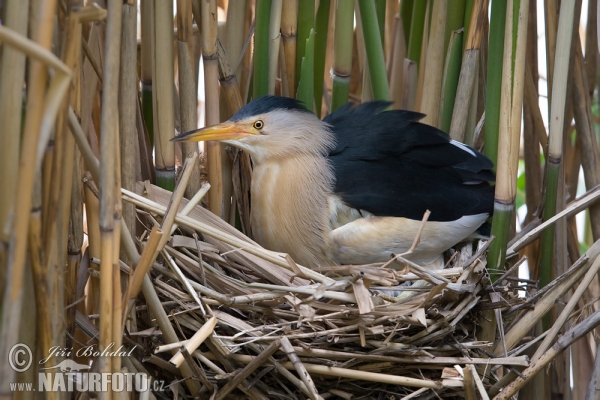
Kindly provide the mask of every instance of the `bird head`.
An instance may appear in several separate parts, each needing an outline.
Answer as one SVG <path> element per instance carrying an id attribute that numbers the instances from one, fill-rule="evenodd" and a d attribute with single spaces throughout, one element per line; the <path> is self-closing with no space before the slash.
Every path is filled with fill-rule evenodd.
<path id="1" fill-rule="evenodd" d="M 284 97 L 270 96 L 265 96 L 252 101 L 242 108 L 232 117 L 223 123 L 177 135 L 171 141 L 219 141 L 240 148 L 249 152 L 255 162 L 260 162 L 265 159 L 287 157 L 299 154 L 309 154 L 326 155 L 333 146 L 334 138 L 329 126 L 304 107 L 298 100 Z"/>

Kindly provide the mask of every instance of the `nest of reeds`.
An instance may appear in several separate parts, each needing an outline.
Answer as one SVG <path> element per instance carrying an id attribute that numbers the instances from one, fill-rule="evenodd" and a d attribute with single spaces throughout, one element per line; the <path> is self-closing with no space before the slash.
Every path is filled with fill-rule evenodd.
<path id="1" fill-rule="evenodd" d="M 126 333 L 140 363 L 156 380 L 163 381 L 176 392 L 200 390 L 200 397 L 223 398 L 228 395 L 240 398 L 438 398 L 468 398 L 466 391 L 473 390 L 485 393 L 500 379 L 499 369 L 510 370 L 528 365 L 527 355 L 507 353 L 491 340 L 481 340 L 486 335 L 495 336 L 496 326 L 505 327 L 517 313 L 508 311 L 531 308 L 527 298 L 516 294 L 521 282 L 507 274 L 492 284 L 486 271 L 485 244 L 474 253 L 470 244 L 454 251 L 444 270 L 430 271 L 399 257 L 384 265 L 335 266 L 312 271 L 296 265 L 287 257 L 261 248 L 233 227 L 200 206 L 186 207 L 188 200 L 182 199 L 175 221 L 180 227 L 174 230 L 163 223 L 176 214 L 170 192 L 146 185 L 143 196 L 125 193 L 124 199 L 136 204 L 141 220 L 161 221 L 161 227 L 173 232 L 151 271 L 151 286 L 143 286 L 144 296 L 137 297 L 133 313 L 135 324 L 128 323 Z M 155 230 L 141 238 L 142 258 L 153 241 Z M 169 340 L 166 330 L 176 334 L 177 341 Z M 422 282 L 410 288 L 407 282 Z"/>

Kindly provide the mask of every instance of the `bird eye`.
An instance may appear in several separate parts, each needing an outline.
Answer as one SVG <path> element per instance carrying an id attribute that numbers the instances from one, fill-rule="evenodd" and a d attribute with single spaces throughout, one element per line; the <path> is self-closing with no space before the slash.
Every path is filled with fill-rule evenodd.
<path id="1" fill-rule="evenodd" d="M 256 121 L 255 121 L 254 125 L 253 125 L 255 129 L 260 130 L 264 127 L 264 122 L 262 120 L 258 120 Z"/>

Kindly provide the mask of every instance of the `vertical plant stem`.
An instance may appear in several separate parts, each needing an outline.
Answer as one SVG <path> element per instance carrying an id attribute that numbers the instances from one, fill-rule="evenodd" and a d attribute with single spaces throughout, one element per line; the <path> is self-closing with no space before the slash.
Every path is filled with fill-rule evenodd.
<path id="1" fill-rule="evenodd" d="M 100 276 L 100 333 L 99 344 L 100 348 L 107 348 L 115 339 L 113 335 L 114 266 L 113 259 L 119 248 L 119 238 L 115 235 L 120 231 L 114 220 L 118 200 L 120 196 L 116 189 L 116 179 L 120 176 L 118 156 L 119 142 L 118 136 L 119 128 L 118 102 L 120 51 L 122 16 L 121 2 L 117 0 L 110 0 L 108 6 L 105 56 L 103 69 L 104 73 L 102 103 L 101 127 L 100 192 L 101 190 L 100 205 L 101 253 Z M 99 371 L 103 373 L 113 372 L 112 357 L 102 356 L 99 359 Z M 110 400 L 112 396 L 112 390 L 101 394 L 101 398 Z"/>
<path id="2" fill-rule="evenodd" d="M 0 253 L 4 253 L 4 248 L 8 248 L 9 226 L 8 221 L 13 209 L 15 201 L 15 192 L 8 188 L 14 188 L 17 184 L 18 172 L 19 138 L 21 131 L 21 118 L 23 102 L 23 83 L 25 75 L 26 56 L 21 51 L 4 45 L 2 56 L 2 63 L 0 79 L 0 120 L 3 126 L 3 132 L 0 136 L 0 187 L 7 189 L 0 192 Z M 6 2 L 4 10 L 6 18 L 3 22 L 5 26 L 24 36 L 27 36 L 27 23 L 29 4 L 29 0 L 20 2 L 16 1 Z M 3 258 L 0 254 L 0 265 L 4 265 Z"/>
<path id="3" fill-rule="evenodd" d="M 486 102 L 485 111 L 486 115 L 485 126 L 484 153 L 497 167 L 499 131 L 500 103 L 502 88 L 503 64 L 505 23 L 507 14 L 507 3 L 504 1 L 492 1 L 491 10 L 487 72 L 486 95 Z"/>
<path id="4" fill-rule="evenodd" d="M 507 8 L 504 47 L 504 63 L 503 67 L 500 123 L 500 131 L 508 133 L 500 136 L 498 156 L 497 175 L 492 233 L 496 240 L 491 244 L 488 258 L 488 264 L 491 269 L 500 269 L 504 266 L 506 246 L 508 241 L 509 229 L 515 206 L 516 185 L 520 139 L 524 73 L 526 37 L 529 5 L 527 0 L 509 1 Z M 513 55 L 513 12 L 518 13 L 517 44 Z M 514 59 L 514 74 L 512 67 Z"/>
<path id="5" fill-rule="evenodd" d="M 425 114 L 423 122 L 429 125 L 438 126 L 440 107 L 440 101 L 444 60 L 444 40 L 446 16 L 448 3 L 444 1 L 433 2 L 433 7 L 431 19 L 431 27 L 428 44 L 425 67 L 425 74 L 428 78 L 424 82 L 422 102 L 420 106 L 421 112 Z"/>
<path id="6" fill-rule="evenodd" d="M 411 30 L 413 12 L 414 4 L 414 0 L 403 0 L 400 5 L 400 12 L 399 14 L 403 24 L 404 36 L 407 43 L 409 39 Z"/>
<path id="7" fill-rule="evenodd" d="M 378 100 L 389 100 L 390 97 L 382 45 L 379 33 L 375 4 L 369 1 L 359 1 L 360 17 L 362 22 L 367 59 L 374 98 Z"/>
<path id="8" fill-rule="evenodd" d="M 217 0 L 201 1 L 204 72 L 204 78 L 206 98 L 206 127 L 220 123 L 219 94 L 219 84 L 217 44 L 218 25 L 217 16 Z M 221 143 L 211 141 L 206 143 L 206 153 L 208 164 L 208 177 L 211 188 L 208 194 L 209 200 L 209 209 L 215 214 L 223 218 L 228 218 L 230 205 L 231 191 L 231 169 L 224 147 Z"/>
<path id="9" fill-rule="evenodd" d="M 278 66 L 280 45 L 281 31 L 282 0 L 272 0 L 270 17 L 269 32 L 269 79 L 268 94 L 275 94 L 276 79 L 278 75 Z"/>
<path id="10" fill-rule="evenodd" d="M 2 317 L 0 327 L 0 356 L 7 361 L 10 349 L 18 340 L 21 311 L 27 240 L 36 165 L 30 161 L 36 160 L 37 145 L 39 140 L 44 104 L 44 96 L 47 80 L 47 66 L 40 60 L 32 59 L 29 66 L 30 70 L 28 84 L 27 113 L 19 160 L 19 177 L 17 181 L 16 194 L 15 212 L 12 236 L 7 259 L 6 281 L 6 287 L 4 291 Z M 53 24 L 56 5 L 56 1 L 39 1 L 34 4 L 37 11 L 36 16 L 31 22 L 35 28 L 32 36 L 33 40 L 46 49 L 50 49 L 53 33 Z M 0 368 L 2 378 L 2 393 L 10 393 L 9 382 L 14 381 L 15 372 L 8 363 L 4 363 Z"/>
<path id="11" fill-rule="evenodd" d="M 467 131 L 468 121 L 471 114 L 471 108 L 477 104 L 474 98 L 477 94 L 475 88 L 479 73 L 479 62 L 482 37 L 483 20 L 487 18 L 488 0 L 476 0 L 473 4 L 473 10 L 469 24 L 468 37 L 465 43 L 465 51 L 461 68 L 455 104 L 450 129 L 450 136 L 455 140 L 463 142 L 467 136 Z M 468 136 L 472 138 L 472 131 Z"/>
<path id="12" fill-rule="evenodd" d="M 325 66 L 329 24 L 330 8 L 331 0 L 320 0 L 316 18 L 315 46 L 314 53 L 314 83 L 315 111 L 317 116 L 321 117 L 321 110 L 323 95 Z"/>
<path id="13" fill-rule="evenodd" d="M 154 118 L 156 123 L 155 148 L 155 165 L 157 185 L 168 190 L 173 190 L 175 183 L 175 162 L 174 143 L 169 141 L 175 135 L 174 106 L 174 92 L 173 33 L 174 29 L 173 20 L 173 0 L 154 0 L 154 68 L 155 72 L 154 79 L 156 86 L 154 109 Z"/>
<path id="14" fill-rule="evenodd" d="M 290 96 L 294 97 L 296 90 L 296 71 L 297 35 L 298 13 L 298 0 L 284 0 L 282 6 L 282 13 L 281 28 L 282 40 L 285 58 L 287 79 Z"/>
<path id="15" fill-rule="evenodd" d="M 300 78 L 297 95 L 297 99 L 303 102 L 306 108 L 314 112 L 314 46 L 315 36 L 314 31 L 311 30 L 305 49 L 305 55 L 303 58 L 300 71 Z"/>
<path id="16" fill-rule="evenodd" d="M 406 39 L 404 36 L 403 20 L 398 17 L 395 31 L 392 55 L 391 65 L 389 73 L 390 77 L 390 91 L 391 99 L 394 103 L 392 107 L 398 109 L 402 107 L 403 98 L 405 93 L 405 68 L 404 68 L 406 56 Z"/>
<path id="17" fill-rule="evenodd" d="M 300 74 L 299 73 L 303 59 L 305 55 L 306 44 L 310 34 L 311 30 L 314 30 L 315 24 L 315 0 L 304 0 L 298 2 L 297 21 L 298 19 L 297 35 L 296 58 L 296 67 L 295 69 L 297 73 L 295 77 L 295 86 L 297 89 L 300 78 Z"/>
<path id="18" fill-rule="evenodd" d="M 129 190 L 135 190 L 136 172 L 139 161 L 139 152 L 137 148 L 137 90 L 138 85 L 137 74 L 137 0 L 132 3 L 123 3 L 121 61 L 119 101 L 119 125 L 121 157 L 121 179 L 122 187 Z M 127 225 L 130 232 L 135 235 L 136 217 L 135 207 L 130 204 L 123 204 L 123 222 Z"/>
<path id="19" fill-rule="evenodd" d="M 423 40 L 425 23 L 425 18 L 427 7 L 427 1 L 415 1 L 412 8 L 412 14 L 409 25 L 407 27 L 411 30 L 407 38 L 408 42 L 407 58 L 415 63 L 420 64 L 421 50 Z M 404 24 L 408 22 L 403 19 Z"/>
<path id="20" fill-rule="evenodd" d="M 445 132 L 449 132 L 451 124 L 453 111 L 455 106 L 455 102 L 461 68 L 463 33 L 462 31 L 454 31 L 451 36 L 445 63 L 444 74 L 444 78 L 442 83 L 441 106 L 440 105 L 439 128 Z"/>
<path id="21" fill-rule="evenodd" d="M 558 183 L 563 154 L 563 132 L 564 126 L 569 64 L 571 49 L 571 41 L 574 21 L 575 1 L 571 2 L 562 2 L 559 20 L 554 67 L 551 106 L 549 133 L 548 156 L 546 172 L 546 192 L 543 217 L 544 222 L 556 213 Z M 540 266 L 540 285 L 544 286 L 551 281 L 551 272 L 554 244 L 554 225 L 542 231 Z"/>
<path id="22" fill-rule="evenodd" d="M 153 10 L 154 1 L 142 1 L 140 5 L 141 11 L 141 35 L 142 39 L 141 48 L 141 91 L 142 113 L 144 122 L 148 132 L 151 146 L 153 146 L 154 140 L 154 127 L 153 104 L 153 73 L 154 31 Z"/>
<path id="23" fill-rule="evenodd" d="M 353 32 L 354 4 L 352 0 L 336 0 L 335 7 L 334 48 L 334 57 L 332 71 L 333 76 L 332 91 L 332 111 L 334 111 L 348 101 L 350 82 L 350 76 L 352 68 Z"/>
<path id="24" fill-rule="evenodd" d="M 253 89 L 253 99 L 269 94 L 269 45 L 270 47 L 269 26 L 272 0 L 257 0 L 256 11 L 256 16 L 254 48 Z"/>
<path id="25" fill-rule="evenodd" d="M 238 82 L 241 78 L 241 64 L 240 59 L 244 43 L 244 24 L 246 8 L 246 0 L 237 0 L 234 7 L 228 7 L 227 11 L 226 30 L 226 42 L 225 44 L 228 62 L 231 68 L 235 68 L 234 72 Z"/>
<path id="26" fill-rule="evenodd" d="M 470 21 L 470 20 L 465 19 L 465 12 L 466 0 L 448 0 L 445 28 L 444 45 L 444 54 L 448 54 L 448 48 L 450 44 L 451 37 L 454 32 L 460 30 L 466 26 Z M 462 49 L 462 42 L 461 47 Z"/>
<path id="27" fill-rule="evenodd" d="M 180 108 L 180 124 L 182 132 L 186 132 L 197 128 L 197 78 L 192 57 L 194 44 L 193 37 L 192 10 L 191 4 L 187 1 L 183 0 L 178 0 L 177 5 L 177 24 L 178 28 L 177 33 L 179 90 Z M 200 189 L 201 185 L 200 166 L 197 164 L 189 167 L 193 169 L 192 170 L 190 179 L 185 191 L 186 198 L 191 199 Z M 192 157 L 190 156 L 198 151 L 198 143 L 181 143 L 182 147 L 183 158 Z"/>

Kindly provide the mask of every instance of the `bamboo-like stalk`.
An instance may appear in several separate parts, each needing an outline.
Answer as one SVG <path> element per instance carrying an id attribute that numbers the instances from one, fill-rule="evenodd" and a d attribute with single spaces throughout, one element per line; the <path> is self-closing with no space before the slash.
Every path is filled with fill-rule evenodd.
<path id="1" fill-rule="evenodd" d="M 233 158 L 232 176 L 233 190 L 243 232 L 251 238 L 250 209 L 250 185 L 252 173 L 251 163 L 249 155 L 245 152 L 236 149 Z M 244 104 L 241 97 L 240 91 L 236 77 L 233 73 L 229 64 L 220 55 L 219 60 L 219 70 L 222 95 L 229 106 L 229 111 L 231 115 L 235 114 Z"/>
<path id="2" fill-rule="evenodd" d="M 425 19 L 427 7 L 427 1 L 414 1 L 412 7 L 412 12 L 409 24 L 406 18 L 402 18 L 405 25 L 405 29 L 410 29 L 409 35 L 406 35 L 407 39 L 407 58 L 415 63 L 420 64 L 421 50 L 423 40 L 425 23 Z M 403 5 L 400 12 L 404 11 Z"/>
<path id="3" fill-rule="evenodd" d="M 206 98 L 205 112 L 206 118 L 206 126 L 214 125 L 220 122 L 218 74 L 217 33 L 217 7 L 216 0 L 201 1 L 202 17 L 203 56 L 204 64 L 204 78 Z M 224 147 L 220 142 L 207 142 L 205 145 L 208 164 L 208 179 L 212 188 L 209 194 L 209 209 L 214 213 L 222 218 L 228 218 L 231 194 L 231 168 L 228 162 Z"/>
<path id="4" fill-rule="evenodd" d="M 590 90 L 590 85 L 587 81 L 583 63 L 583 57 L 578 36 L 574 38 L 576 48 L 572 74 L 572 87 L 573 109 L 577 132 L 576 139 L 580 149 L 586 149 L 580 152 L 582 168 L 584 173 L 584 180 L 587 188 L 591 188 L 600 184 L 600 149 L 594 136 L 594 118 L 592 112 L 591 100 L 588 94 Z M 600 239 L 600 205 L 597 204 L 590 207 L 589 211 L 593 241 Z M 588 61 L 588 57 L 586 52 L 586 64 Z"/>
<path id="5" fill-rule="evenodd" d="M 563 128 L 565 117 L 565 107 L 567 94 L 568 72 L 571 48 L 575 6 L 575 2 L 562 2 L 558 28 L 555 60 L 554 67 L 551 106 L 547 168 L 546 166 L 546 190 L 543 217 L 544 221 L 550 218 L 556 213 L 558 182 L 563 153 Z M 543 287 L 551 281 L 553 252 L 554 246 L 554 228 L 550 227 L 542 233 L 540 264 L 540 283 Z"/>
<path id="6" fill-rule="evenodd" d="M 289 92 L 291 97 L 294 97 L 296 90 L 296 71 L 297 35 L 298 13 L 298 0 L 284 0 L 282 6 L 281 33 L 286 65 L 285 69 L 287 76 L 287 80 L 289 87 Z"/>
<path id="7" fill-rule="evenodd" d="M 54 341 L 54 332 L 52 320 L 53 311 L 53 307 L 48 300 L 52 292 L 50 282 L 47 278 L 46 264 L 43 258 L 42 222 L 41 219 L 41 190 L 39 180 L 37 184 L 38 188 L 34 192 L 32 205 L 36 207 L 34 212 L 31 213 L 28 241 L 29 250 L 31 255 L 31 263 L 33 280 L 35 288 L 35 301 L 37 324 L 37 332 L 39 343 L 39 349 L 52 348 Z M 49 393 L 51 399 L 57 396 Z M 52 357 L 51 362 L 56 360 Z"/>
<path id="8" fill-rule="evenodd" d="M 556 62 L 555 54 L 557 46 L 557 33 L 558 25 L 557 16 L 558 18 L 557 2 L 549 1 L 545 1 L 544 4 L 545 29 L 544 29 L 546 37 L 546 73 L 548 100 L 548 113 L 551 114 L 551 109 L 552 91 L 554 86 L 553 81 L 555 69 L 554 63 Z"/>
<path id="9" fill-rule="evenodd" d="M 15 198 L 20 200 L 15 204 L 14 221 L 11 246 L 7 255 L 6 286 L 3 295 L 3 307 L 0 336 L 1 340 L 0 354 L 4 360 L 8 359 L 10 346 L 17 342 L 20 322 L 28 229 L 35 175 L 38 166 L 37 147 L 39 142 L 45 138 L 46 130 L 50 132 L 56 112 L 52 112 L 56 106 L 44 103 L 46 99 L 45 93 L 47 78 L 47 65 L 49 61 L 60 68 L 56 71 L 47 94 L 49 100 L 60 103 L 67 87 L 69 70 L 48 50 L 51 45 L 53 29 L 53 18 L 57 4 L 52 1 L 35 3 L 38 11 L 37 20 L 31 21 L 35 28 L 32 37 L 36 45 L 32 46 L 32 42 L 5 27 L 0 27 L 0 41 L 7 45 L 17 48 L 32 56 L 28 86 L 27 112 L 19 160 L 19 175 Z M 8 363 L 0 367 L 3 378 L 2 389 L 7 393 L 11 392 L 8 383 L 14 381 L 15 372 Z M 60 83 L 66 79 L 61 88 Z"/>
<path id="10" fill-rule="evenodd" d="M 234 7 L 228 7 L 227 11 L 226 30 L 226 38 L 225 45 L 228 63 L 234 70 L 235 75 L 239 83 L 241 76 L 241 61 L 242 51 L 244 44 L 244 23 L 246 8 L 246 0 L 237 0 Z"/>
<path id="11" fill-rule="evenodd" d="M 355 0 L 355 24 L 357 56 L 359 63 L 359 71 L 361 71 L 360 80 L 360 100 L 362 103 L 374 100 L 370 76 L 369 67 L 367 59 L 362 20 L 360 16 L 359 0 Z"/>
<path id="12" fill-rule="evenodd" d="M 300 75 L 299 71 L 301 70 L 302 61 L 305 56 L 307 41 L 309 38 L 311 30 L 314 30 L 315 26 L 315 2 L 311 0 L 307 1 L 299 1 L 297 12 L 297 35 L 296 54 L 295 69 L 296 73 L 295 78 L 295 88 L 300 89 L 299 85 Z"/>
<path id="13" fill-rule="evenodd" d="M 272 0 L 270 16 L 269 33 L 269 78 L 268 93 L 272 95 L 275 94 L 275 89 L 278 73 L 278 69 L 281 41 L 281 28 L 282 0 Z"/>
<path id="14" fill-rule="evenodd" d="M 385 16 L 386 10 L 386 0 L 375 0 L 375 7 L 378 24 L 380 35 L 380 41 L 385 49 L 385 24 L 386 20 Z"/>
<path id="15" fill-rule="evenodd" d="M 118 194 L 116 190 L 117 184 L 116 178 L 120 176 L 118 157 L 119 142 L 118 135 L 118 101 L 121 28 L 122 24 L 121 3 L 117 0 L 110 0 L 108 9 L 106 46 L 103 70 L 104 72 L 101 123 L 101 153 L 100 188 L 101 192 L 100 201 L 101 256 L 100 273 L 100 329 L 99 346 L 104 349 L 117 339 L 113 337 L 114 325 L 113 309 L 114 293 L 114 268 L 113 257 L 119 250 L 119 227 L 115 223 L 114 217 L 117 210 Z M 113 373 L 113 361 L 111 357 L 101 356 L 98 360 L 100 373 Z M 105 393 L 100 397 L 110 400 L 112 396 L 112 389 Z"/>
<path id="16" fill-rule="evenodd" d="M 330 11 L 331 0 L 320 0 L 315 25 L 316 25 L 314 55 L 314 90 L 315 112 L 320 119 L 321 115 L 324 84 L 324 77 L 326 57 L 326 53 L 328 41 L 328 35 Z"/>
<path id="17" fill-rule="evenodd" d="M 154 1 L 153 15 L 154 19 L 154 26 L 153 79 L 157 89 L 153 92 L 154 104 L 153 111 L 156 131 L 155 140 L 155 167 L 157 184 L 165 189 L 173 190 L 175 183 L 175 160 L 174 143 L 169 140 L 174 137 L 175 132 L 174 109 L 174 93 L 173 36 L 174 27 L 173 22 L 173 0 Z"/>
<path id="18" fill-rule="evenodd" d="M 406 39 L 404 36 L 404 24 L 402 19 L 398 17 L 395 31 L 391 64 L 389 72 L 390 78 L 390 93 L 391 99 L 394 103 L 392 107 L 398 109 L 402 107 L 402 105 L 405 89 L 405 70 L 404 65 L 406 57 Z"/>
<path id="19" fill-rule="evenodd" d="M 192 8 L 190 2 L 183 0 L 177 0 L 177 44 L 179 88 L 180 110 L 180 123 L 181 131 L 186 132 L 197 128 L 197 76 L 192 58 L 193 50 L 193 37 Z M 201 186 L 200 165 L 196 164 L 192 168 L 191 176 L 185 192 L 186 198 L 191 199 L 197 193 Z M 183 156 L 184 159 L 198 151 L 198 143 L 181 143 Z"/>
<path id="20" fill-rule="evenodd" d="M 474 89 L 479 73 L 479 59 L 482 36 L 483 19 L 487 18 L 488 0 L 476 0 L 473 5 L 473 9 L 469 26 L 469 37 L 467 38 L 465 51 L 463 59 L 456 97 L 449 134 L 453 139 L 461 142 L 465 141 L 468 120 L 470 113 L 470 109 L 473 97 L 478 92 Z"/>
<path id="21" fill-rule="evenodd" d="M 149 1 L 140 1 L 141 17 L 141 70 L 140 74 L 141 78 L 141 98 L 143 119 L 148 132 L 151 146 L 154 142 L 154 125 L 153 102 L 154 91 L 153 84 L 153 72 L 154 58 L 153 54 L 154 50 L 154 21 L 153 14 L 154 0 Z"/>
<path id="22" fill-rule="evenodd" d="M 399 12 L 400 6 L 398 2 L 390 1 L 386 3 L 385 20 L 384 45 L 384 51 L 385 59 L 389 61 L 393 53 L 393 49 L 395 40 L 397 19 L 399 19 Z"/>
<path id="23" fill-rule="evenodd" d="M 314 66 L 314 59 L 315 35 L 313 30 L 311 30 L 310 34 L 306 42 L 307 42 L 304 50 L 304 56 L 299 70 L 300 72 L 299 76 L 300 76 L 297 93 L 297 99 L 303 102 L 307 109 L 314 110 Z"/>
<path id="24" fill-rule="evenodd" d="M 47 279 L 53 280 L 56 289 L 54 295 L 58 302 L 52 315 L 58 318 L 66 313 L 62 304 L 72 304 L 76 299 L 76 290 L 77 282 L 75 278 L 79 263 L 79 257 L 68 257 L 72 189 L 74 174 L 75 152 L 75 143 L 73 137 L 68 131 L 68 120 L 69 102 L 79 109 L 78 93 L 80 73 L 82 26 L 80 18 L 87 11 L 83 9 L 80 11 L 70 12 L 67 22 L 67 33 L 63 59 L 66 65 L 74 71 L 72 91 L 69 99 L 65 99 L 62 105 L 62 109 L 57 120 L 57 131 L 55 139 L 61 138 L 60 142 L 56 142 L 56 146 L 61 146 L 62 159 L 56 166 L 56 171 L 54 187 L 58 186 L 57 203 L 53 209 L 57 210 L 56 227 L 56 260 L 52 260 L 49 256 L 48 262 L 56 262 L 57 267 L 67 265 L 66 274 L 63 269 L 49 265 Z M 60 342 L 65 334 L 65 328 L 74 331 L 74 309 L 68 311 L 65 317 L 67 324 L 59 327 L 56 332 L 57 337 L 55 342 Z M 75 279 L 69 280 L 69 275 Z"/>
<path id="25" fill-rule="evenodd" d="M 334 111 L 347 102 L 350 88 L 350 75 L 352 70 L 353 36 L 353 27 L 354 5 L 352 1 L 336 1 L 335 6 L 334 46 L 334 57 L 332 69 L 333 78 L 332 89 L 332 102 L 331 109 Z"/>
<path id="26" fill-rule="evenodd" d="M 257 98 L 269 94 L 269 66 L 270 62 L 269 58 L 270 42 L 269 29 L 272 5 L 272 0 L 257 0 L 255 21 L 254 50 L 253 83 L 253 98 Z"/>
<path id="27" fill-rule="evenodd" d="M 514 210 L 515 200 L 521 125 L 521 114 L 522 108 L 526 37 L 528 16 L 528 0 L 521 0 L 519 10 L 513 10 L 513 4 L 511 0 L 507 6 L 504 48 L 504 60 L 502 80 L 501 115 L 499 128 L 500 132 L 510 132 L 500 136 L 499 141 L 496 190 L 495 194 L 494 213 L 492 225 L 492 235 L 496 238 L 490 247 L 488 258 L 489 267 L 493 269 L 502 268 L 504 264 L 510 223 Z M 513 11 L 518 12 L 517 43 L 513 57 Z M 514 59 L 514 75 L 512 66 Z"/>
<path id="28" fill-rule="evenodd" d="M 421 47 L 419 55 L 420 62 L 416 63 L 416 67 L 418 77 L 416 81 L 414 104 L 415 110 L 419 111 L 419 106 L 420 106 L 423 93 L 423 89 L 425 78 L 425 71 L 426 55 L 428 39 L 430 30 L 430 24 L 431 8 L 434 2 L 427 2 L 424 21 L 423 36 L 421 40 Z"/>
<path id="29" fill-rule="evenodd" d="M 587 74 L 587 79 L 588 87 L 591 91 L 589 96 L 593 96 L 593 91 L 596 86 L 597 80 L 597 71 L 599 51 L 598 42 L 598 10 L 599 8 L 597 2 L 592 1 L 588 3 L 586 30 L 585 43 L 585 66 Z"/>
<path id="30" fill-rule="evenodd" d="M 365 46 L 370 77 L 374 98 L 378 100 L 389 100 L 390 96 L 382 44 L 378 26 L 375 4 L 368 1 L 359 1 L 360 17 L 362 23 Z"/>
<path id="31" fill-rule="evenodd" d="M 442 87 L 441 102 L 439 120 L 439 128 L 445 132 L 449 132 L 451 124 L 453 111 L 455 107 L 455 103 L 461 67 L 463 31 L 454 31 L 451 36 L 446 57 Z"/>
<path id="32" fill-rule="evenodd" d="M 138 136 L 137 131 L 137 93 L 138 89 L 137 70 L 137 1 L 133 4 L 124 3 L 122 7 L 123 21 L 122 34 L 119 92 L 119 120 L 121 171 L 121 182 L 123 187 L 133 191 L 137 180 L 136 172 L 139 161 L 139 153 L 137 143 Z M 126 203 L 123 208 L 123 222 L 134 235 L 136 231 L 136 219 L 135 208 Z"/>
<path id="33" fill-rule="evenodd" d="M 25 68 L 26 56 L 20 51 L 10 47 L 4 47 L 2 57 L 2 65 L 0 79 L 0 119 L 3 125 L 3 133 L 0 137 L 0 188 L 13 188 L 17 186 L 18 170 L 19 138 L 21 127 L 22 95 L 23 81 L 25 77 Z M 27 23 L 29 0 L 21 2 L 12 1 L 7 3 L 4 9 L 5 15 L 5 26 L 24 36 L 27 36 Z M 14 207 L 15 199 L 13 190 L 2 190 L 0 194 L 0 242 L 2 246 L 0 253 L 0 266 L 5 264 L 1 261 L 5 258 L 1 255 L 8 246 L 10 234 L 7 230 L 9 217 Z"/>
<path id="34" fill-rule="evenodd" d="M 444 54 L 447 54 L 453 32 L 463 29 L 470 21 L 465 19 L 465 14 L 466 0 L 448 0 L 448 1 L 445 25 L 444 46 Z M 462 43 L 460 47 L 462 48 Z"/>
<path id="35" fill-rule="evenodd" d="M 499 108 L 502 90 L 502 73 L 503 64 L 505 23 L 507 15 L 507 2 L 501 1 L 492 1 L 491 8 L 489 43 L 487 70 L 486 97 L 486 101 L 485 140 L 484 153 L 493 163 L 497 168 L 499 131 L 500 107 Z"/>
<path id="36" fill-rule="evenodd" d="M 444 41 L 446 17 L 448 6 L 447 1 L 438 2 L 433 2 L 433 8 L 431 18 L 431 26 L 426 56 L 427 60 L 425 64 L 425 74 L 428 78 L 424 82 L 422 101 L 420 107 L 420 111 L 425 114 L 422 122 L 437 127 L 439 122 L 441 89 L 444 64 Z"/>

